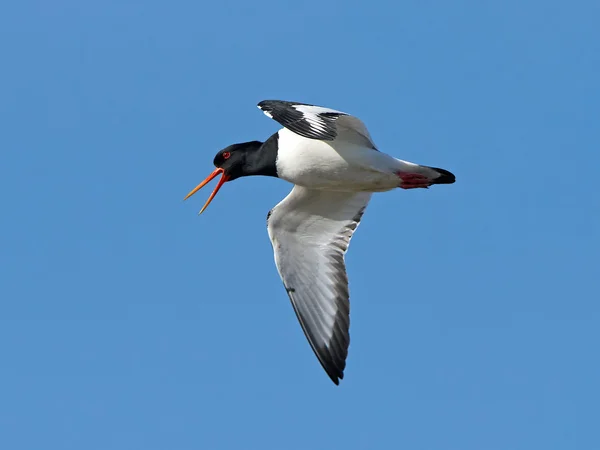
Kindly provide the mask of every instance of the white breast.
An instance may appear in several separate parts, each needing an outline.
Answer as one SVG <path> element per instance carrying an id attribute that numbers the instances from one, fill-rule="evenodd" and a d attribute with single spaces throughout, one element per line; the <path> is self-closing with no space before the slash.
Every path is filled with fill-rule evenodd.
<path id="1" fill-rule="evenodd" d="M 278 176 L 283 179 L 297 185 L 318 189 L 324 189 L 344 191 L 384 191 L 392 189 L 398 186 L 399 180 L 396 174 L 399 161 L 383 153 L 351 143 L 337 140 L 333 141 L 324 141 L 304 138 L 284 128 L 279 131 L 277 166 Z"/>

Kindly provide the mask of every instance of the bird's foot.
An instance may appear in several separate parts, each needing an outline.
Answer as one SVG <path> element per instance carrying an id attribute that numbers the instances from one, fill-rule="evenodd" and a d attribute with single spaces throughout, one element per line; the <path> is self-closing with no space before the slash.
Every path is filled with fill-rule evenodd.
<path id="1" fill-rule="evenodd" d="M 423 188 L 427 188 L 432 185 L 431 180 L 425 176 L 420 174 L 404 172 L 398 172 L 397 174 L 401 180 L 399 187 L 405 189 Z"/>

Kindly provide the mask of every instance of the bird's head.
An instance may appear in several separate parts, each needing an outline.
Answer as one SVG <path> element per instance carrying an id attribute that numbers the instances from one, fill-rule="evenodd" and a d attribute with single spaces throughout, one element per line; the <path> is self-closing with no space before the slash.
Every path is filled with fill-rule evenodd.
<path id="1" fill-rule="evenodd" d="M 206 209 L 224 183 L 231 181 L 243 176 L 254 174 L 252 160 L 249 155 L 256 153 L 263 143 L 258 141 L 235 144 L 231 145 L 220 151 L 215 155 L 213 163 L 216 168 L 210 175 L 190 192 L 183 200 L 186 200 L 219 175 L 221 176 L 215 188 L 199 213 L 200 214 Z"/>

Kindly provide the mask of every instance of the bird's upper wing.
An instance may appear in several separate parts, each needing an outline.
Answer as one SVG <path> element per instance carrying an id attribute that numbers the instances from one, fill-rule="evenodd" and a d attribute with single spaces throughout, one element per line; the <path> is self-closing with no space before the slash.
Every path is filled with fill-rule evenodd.
<path id="1" fill-rule="evenodd" d="M 335 192 L 309 189 L 296 185 L 287 197 L 270 211 L 267 220 L 268 233 L 273 246 L 276 265 L 306 337 L 323 367 L 336 385 L 342 377 L 349 346 L 349 293 L 344 257 L 352 236 L 370 199 L 371 193 Z"/>
<path id="2" fill-rule="evenodd" d="M 300 103 L 276 100 L 263 100 L 257 106 L 268 116 L 295 133 L 306 138 L 329 141 L 337 139 L 348 141 L 370 148 L 377 149 L 365 124 L 358 118 L 343 112 L 323 107 Z"/>

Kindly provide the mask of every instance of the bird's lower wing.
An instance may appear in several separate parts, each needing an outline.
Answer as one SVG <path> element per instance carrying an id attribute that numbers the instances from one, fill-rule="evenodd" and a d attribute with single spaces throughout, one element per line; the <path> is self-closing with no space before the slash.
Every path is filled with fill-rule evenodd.
<path id="1" fill-rule="evenodd" d="M 344 259 L 351 238 L 370 199 L 371 193 L 330 192 L 295 186 L 289 195 L 270 212 L 268 218 L 268 232 L 273 246 L 276 265 L 297 316 L 309 342 L 321 364 L 334 383 L 338 384 L 343 375 L 349 344 L 349 291 Z"/>

